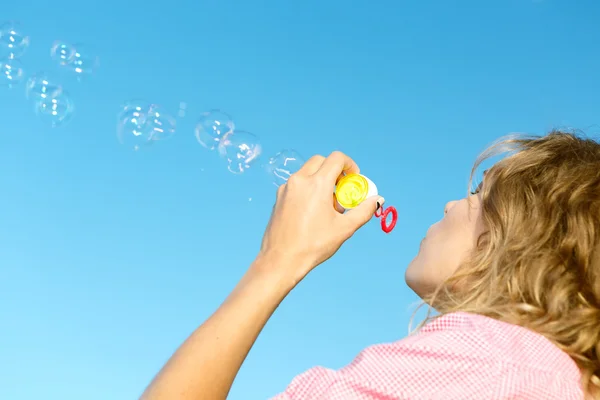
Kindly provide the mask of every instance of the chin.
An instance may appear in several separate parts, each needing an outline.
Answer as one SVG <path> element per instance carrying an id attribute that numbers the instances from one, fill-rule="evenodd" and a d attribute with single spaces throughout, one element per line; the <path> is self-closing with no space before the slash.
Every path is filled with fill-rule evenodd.
<path id="1" fill-rule="evenodd" d="M 418 254 L 408 265 L 405 271 L 405 282 L 415 293 L 419 294 L 417 289 L 419 285 L 418 284 L 419 281 L 417 272 L 418 270 Z"/>
<path id="2" fill-rule="evenodd" d="M 422 299 L 424 299 L 435 291 L 436 287 L 431 278 L 427 276 L 424 261 L 417 255 L 408 265 L 405 274 L 405 281 L 408 287 Z"/>

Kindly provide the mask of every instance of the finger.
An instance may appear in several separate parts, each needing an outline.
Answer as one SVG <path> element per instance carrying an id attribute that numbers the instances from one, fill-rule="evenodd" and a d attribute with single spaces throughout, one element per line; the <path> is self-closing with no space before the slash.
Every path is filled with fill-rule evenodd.
<path id="1" fill-rule="evenodd" d="M 349 174 L 350 173 L 360 173 L 360 170 L 357 164 L 348 156 L 341 152 L 336 151 L 324 160 L 320 168 L 316 173 L 324 176 L 328 180 L 335 181 L 343 173 Z"/>
<path id="2" fill-rule="evenodd" d="M 312 157 L 307 161 L 306 161 L 297 173 L 303 175 L 311 175 L 318 171 L 323 163 L 325 159 L 326 158 L 320 155 L 316 155 Z"/>
<path id="3" fill-rule="evenodd" d="M 384 198 L 380 196 L 371 196 L 365 200 L 355 208 L 346 213 L 344 217 L 352 234 L 367 223 L 378 209 L 383 206 Z"/>
<path id="4" fill-rule="evenodd" d="M 336 197 L 334 193 L 333 195 L 333 204 L 334 208 L 338 213 L 343 214 L 344 214 L 345 210 L 338 202 Z"/>
<path id="5" fill-rule="evenodd" d="M 337 185 L 342 178 L 346 176 L 346 173 L 342 172 L 337 178 L 335 184 Z"/>
<path id="6" fill-rule="evenodd" d="M 278 200 L 282 195 L 285 190 L 286 186 L 286 184 L 282 184 L 277 188 L 276 195 L 276 200 Z"/>

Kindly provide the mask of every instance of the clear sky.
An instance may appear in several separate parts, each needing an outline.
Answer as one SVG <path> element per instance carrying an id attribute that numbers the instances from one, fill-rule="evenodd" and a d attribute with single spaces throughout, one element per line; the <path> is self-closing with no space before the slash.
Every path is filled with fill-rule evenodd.
<path id="1" fill-rule="evenodd" d="M 221 303 L 255 256 L 274 200 L 274 188 L 257 165 L 241 176 L 232 175 L 218 155 L 199 146 L 193 135 L 196 118 L 205 110 L 219 107 L 232 115 L 238 127 L 261 136 L 266 158 L 287 147 L 307 156 L 341 150 L 351 155 L 400 214 L 397 230 L 385 236 L 376 219 L 350 240 L 334 258 L 317 269 L 286 299 L 263 332 L 239 374 L 229 397 L 235 400 L 264 399 L 281 391 L 296 375 L 313 366 L 342 367 L 367 345 L 404 338 L 416 296 L 404 285 L 404 271 L 429 225 L 442 217 L 444 203 L 466 194 L 469 170 L 478 153 L 499 136 L 512 132 L 542 133 L 555 126 L 587 128 L 598 122 L 600 83 L 599 29 L 600 5 L 597 1 L 542 0 L 378 1 L 173 0 L 160 2 L 107 0 L 99 2 L 29 0 L 3 2 L 0 19 L 18 19 L 32 41 L 21 61 L 28 74 L 45 71 L 69 91 L 77 108 L 70 124 L 53 130 L 36 117 L 22 87 L 0 90 L 0 399 L 112 400 L 135 399 L 179 344 Z M 186 116 L 177 118 L 177 131 L 173 139 L 136 153 L 117 143 L 115 121 L 121 103 L 138 98 L 157 103 L 177 115 L 181 101 L 187 103 Z M 85 43 L 102 61 L 96 73 L 80 83 L 50 60 L 49 48 L 56 39 Z"/>

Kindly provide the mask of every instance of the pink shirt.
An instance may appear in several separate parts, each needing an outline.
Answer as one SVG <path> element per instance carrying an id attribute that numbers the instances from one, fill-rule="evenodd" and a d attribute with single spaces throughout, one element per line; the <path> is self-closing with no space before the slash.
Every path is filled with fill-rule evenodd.
<path id="1" fill-rule="evenodd" d="M 541 335 L 523 328 L 478 315 L 466 313 L 453 313 L 441 317 L 424 327 L 417 333 L 395 343 L 371 346 L 361 352 L 351 364 L 337 371 L 316 367 L 296 377 L 285 391 L 272 400 L 296 400 L 329 399 L 349 400 L 362 399 L 405 399 L 484 400 L 507 399 L 579 400 L 583 398 L 580 381 L 581 375 L 577 366 L 570 357 Z"/>

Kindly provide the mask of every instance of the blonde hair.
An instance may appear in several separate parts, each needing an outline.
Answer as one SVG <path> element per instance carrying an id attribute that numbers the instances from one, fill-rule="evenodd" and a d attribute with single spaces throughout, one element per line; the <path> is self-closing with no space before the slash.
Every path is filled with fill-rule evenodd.
<path id="1" fill-rule="evenodd" d="M 475 313 L 527 328 L 543 335 L 565 352 L 576 362 L 582 373 L 582 383 L 584 390 L 590 398 L 600 400 L 600 144 L 572 133 L 552 131 L 548 136 L 517 136 L 506 138 L 493 145 L 478 158 L 471 173 L 470 187 L 475 172 L 483 161 L 500 154 L 508 154 L 487 171 L 482 190 L 482 217 L 487 230 L 478 240 L 477 248 L 453 275 L 424 300 L 441 315 L 459 311 Z"/>

